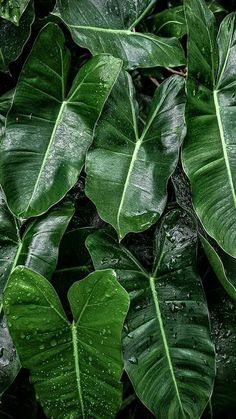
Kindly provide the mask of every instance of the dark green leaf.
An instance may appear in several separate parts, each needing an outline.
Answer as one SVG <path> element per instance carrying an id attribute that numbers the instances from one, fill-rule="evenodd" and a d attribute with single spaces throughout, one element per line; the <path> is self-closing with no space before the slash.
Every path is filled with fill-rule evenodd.
<path id="1" fill-rule="evenodd" d="M 131 305 L 125 328 L 126 332 L 123 343 L 125 356 L 125 367 L 137 394 L 146 406 L 160 419 L 173 418 L 189 419 L 200 418 L 211 394 L 215 372 L 214 357 L 214 348 L 211 341 L 207 306 L 200 279 L 196 271 L 196 250 L 197 238 L 195 226 L 187 214 L 176 210 L 169 213 L 165 218 L 155 238 L 156 243 L 155 260 L 152 273 L 146 272 L 135 257 L 125 248 L 102 233 L 95 233 L 87 238 L 87 245 L 96 268 L 111 266 L 116 271 L 119 281 L 129 293 L 131 301 Z"/>
<path id="2" fill-rule="evenodd" d="M 170 36 L 180 38 L 185 35 L 187 31 L 185 18 L 184 13 L 183 6 L 178 6 L 172 8 L 166 9 L 159 13 L 155 15 L 152 19 L 152 25 L 154 33 L 161 36 L 165 36 L 170 37 Z"/>
<path id="3" fill-rule="evenodd" d="M 4 392 L 11 384 L 14 380 L 19 371 L 20 367 L 20 362 L 10 335 L 6 323 L 6 319 L 0 313 L 0 399 Z M 1 414 L 1 405 L 0 408 L 0 417 L 2 417 Z"/>
<path id="4" fill-rule="evenodd" d="M 161 66 L 170 67 L 184 65 L 185 61 L 184 53 L 181 45 L 176 38 L 162 38 L 149 33 L 143 33 L 132 31 L 140 21 L 152 8 L 156 0 L 126 0 L 125 5 L 123 0 L 112 1 L 78 0 L 58 0 L 58 11 L 62 19 L 71 31 L 73 38 L 77 44 L 90 50 L 93 55 L 105 52 L 122 59 L 128 68 Z"/>
<path id="5" fill-rule="evenodd" d="M 235 141 L 236 119 L 236 96 L 234 92 L 236 84 L 236 68 L 234 64 L 236 50 L 235 35 L 235 14 L 228 15 L 222 22 L 216 42 L 215 19 L 213 14 L 207 7 L 203 0 L 185 0 L 186 16 L 188 24 L 189 39 L 188 44 L 188 72 L 187 91 L 188 95 L 187 106 L 187 136 L 183 151 L 183 160 L 184 168 L 191 182 L 194 207 L 207 233 L 214 238 L 223 249 L 232 256 L 236 257 L 236 193 L 235 189 L 236 181 L 235 161 L 236 155 Z"/>
<path id="6" fill-rule="evenodd" d="M 16 25 L 18 25 L 22 14 L 26 8 L 30 0 L 0 0 L 0 16 L 3 18 L 8 20 L 12 22 Z"/>
<path id="7" fill-rule="evenodd" d="M 201 243 L 211 266 L 222 285 L 225 289 L 228 294 L 236 301 L 236 259 L 224 252 L 221 248 L 217 248 L 217 246 L 213 246 L 211 238 L 207 238 L 200 234 Z"/>
<path id="8" fill-rule="evenodd" d="M 139 112 L 131 77 L 124 71 L 118 79 L 108 100 L 107 105 L 97 127 L 94 144 L 87 156 L 86 165 L 86 194 L 95 204 L 101 218 L 110 223 L 116 230 L 120 239 L 130 232 L 140 232 L 150 227 L 161 215 L 165 207 L 167 195 L 167 185 L 168 179 L 177 165 L 179 150 L 185 132 L 184 121 L 185 98 L 184 91 L 184 79 L 177 75 L 168 79 L 156 90 L 145 127 L 140 124 L 139 117 Z"/>
<path id="9" fill-rule="evenodd" d="M 31 33 L 31 27 L 34 20 L 34 8 L 32 0 L 29 5 L 23 14 L 20 21 L 20 24 L 17 28 L 14 24 L 3 19 L 0 19 L 0 71 L 7 71 L 9 63 L 17 59 L 21 53 L 23 48 L 27 41 Z"/>
<path id="10" fill-rule="evenodd" d="M 68 95 L 66 85 L 70 62 L 70 54 L 65 45 L 64 35 L 57 25 L 50 23 L 41 31 L 23 68 L 16 89 L 12 106 L 7 118 L 6 132 L 3 137 L 1 163 L 2 184 L 11 211 L 18 216 L 25 218 L 41 214 L 61 199 L 76 182 L 84 163 L 86 152 L 92 141 L 94 126 L 113 85 L 121 68 L 122 62 L 118 59 L 105 55 L 96 56 L 82 67 L 75 79 Z"/>
<path id="11" fill-rule="evenodd" d="M 58 419 L 71 418 L 110 418 L 114 417 L 121 403 L 121 393 L 122 387 L 119 381 L 122 371 L 121 342 L 121 333 L 129 302 L 128 296 L 124 289 L 120 286 L 113 271 L 109 270 L 92 273 L 85 279 L 76 283 L 69 289 L 68 298 L 74 319 L 72 325 L 68 320 L 56 293 L 50 283 L 40 275 L 25 267 L 17 267 L 11 275 L 4 299 L 4 309 L 7 315 L 8 325 L 17 348 L 22 365 L 30 370 L 36 393 L 42 405 L 47 416 Z"/>

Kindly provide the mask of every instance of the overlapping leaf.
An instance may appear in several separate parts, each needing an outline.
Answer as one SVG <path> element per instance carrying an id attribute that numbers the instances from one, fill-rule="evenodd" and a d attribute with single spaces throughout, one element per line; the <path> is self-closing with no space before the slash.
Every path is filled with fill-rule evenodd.
<path id="1" fill-rule="evenodd" d="M 0 15 L 1 17 L 10 21 L 17 25 L 18 25 L 22 14 L 26 8 L 30 0 L 1 0 L 0 3 Z"/>
<path id="2" fill-rule="evenodd" d="M 31 27 L 34 20 L 34 9 L 33 2 L 31 1 L 21 18 L 19 26 L 16 26 L 12 23 L 4 19 L 0 19 L 0 71 L 7 71 L 9 63 L 17 59 L 21 53 L 23 48 L 29 37 L 31 33 Z"/>
<path id="3" fill-rule="evenodd" d="M 176 38 L 167 38 L 159 37 L 149 33 L 142 33 L 134 31 L 135 27 L 152 8 L 156 0 L 139 0 L 135 2 L 131 0 L 121 1 L 123 0 L 110 1 L 102 0 L 98 1 L 92 0 L 57 0 L 57 12 L 71 31 L 74 41 L 81 46 L 90 50 L 93 55 L 105 52 L 122 59 L 128 68 L 164 66 L 171 67 L 185 64 L 185 59 L 182 47 Z"/>
<path id="4" fill-rule="evenodd" d="M 7 314 L 8 324 L 19 354 L 22 365 L 30 370 L 36 392 L 45 412 L 49 417 L 61 419 L 67 418 L 86 418 L 91 417 L 114 418 L 121 402 L 122 387 L 119 381 L 122 372 L 121 335 L 123 324 L 128 308 L 129 299 L 127 293 L 119 284 L 113 271 L 109 270 L 95 272 L 82 281 L 74 283 L 69 291 L 68 296 L 73 316 L 72 325 L 68 320 L 56 292 L 48 281 L 40 275 L 25 267 L 17 267 L 11 275 L 4 299 L 4 309 Z"/>
<path id="5" fill-rule="evenodd" d="M 97 232 L 87 238 L 87 245 L 96 268 L 106 267 L 110 266 L 116 271 L 119 281 L 129 293 L 131 301 L 131 305 L 126 324 L 126 335 L 123 342 L 125 358 L 125 368 L 133 384 L 136 393 L 147 407 L 160 419 L 171 419 L 176 418 L 187 419 L 200 418 L 211 394 L 215 372 L 214 361 L 214 348 L 211 342 L 207 307 L 200 279 L 195 269 L 196 257 L 196 232 L 193 223 L 186 214 L 178 210 L 174 210 L 166 216 L 156 238 L 155 260 L 152 273 L 148 273 L 140 264 L 133 254 L 106 235 Z"/>
<path id="6" fill-rule="evenodd" d="M 83 166 L 86 152 L 92 141 L 94 126 L 120 70 L 122 64 L 120 60 L 106 55 L 96 56 L 83 66 L 76 77 L 67 96 L 67 81 L 70 63 L 70 54 L 65 45 L 65 40 L 62 32 L 57 25 L 50 23 L 40 32 L 31 53 L 23 68 L 15 91 L 13 103 L 7 118 L 6 130 L 1 148 L 1 176 L 2 184 L 10 208 L 15 215 L 26 218 L 44 213 L 50 207 L 61 199 L 75 183 Z"/>
<path id="7" fill-rule="evenodd" d="M 188 72 L 187 91 L 188 95 L 187 106 L 187 130 L 188 134 L 185 143 L 183 153 L 183 162 L 185 170 L 191 181 L 194 207 L 207 233 L 215 239 L 224 251 L 235 257 L 236 253 L 236 173 L 235 169 L 236 151 L 235 135 L 236 125 L 236 96 L 234 92 L 236 84 L 236 72 L 234 63 L 236 50 L 235 14 L 228 15 L 222 22 L 216 42 L 215 18 L 203 0 L 185 0 L 185 5 L 189 39 L 188 44 Z"/>
<path id="8" fill-rule="evenodd" d="M 140 232 L 151 226 L 161 215 L 165 207 L 167 196 L 167 185 L 168 179 L 177 165 L 179 150 L 185 132 L 184 125 L 184 109 L 185 105 L 184 86 L 184 79 L 178 76 L 167 79 L 156 91 L 151 106 L 149 115 L 145 126 L 140 125 L 139 112 L 131 77 L 124 71 L 119 77 L 113 89 L 96 130 L 95 140 L 86 160 L 86 194 L 94 202 L 101 217 L 115 227 L 120 239 L 130 232 Z"/>

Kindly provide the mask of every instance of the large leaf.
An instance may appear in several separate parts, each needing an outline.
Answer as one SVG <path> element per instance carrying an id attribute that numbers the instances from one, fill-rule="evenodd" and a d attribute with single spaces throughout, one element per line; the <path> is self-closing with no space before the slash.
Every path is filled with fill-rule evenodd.
<path id="1" fill-rule="evenodd" d="M 38 272 L 50 279 L 56 267 L 59 243 L 73 214 L 74 210 L 73 206 L 68 203 L 63 204 L 57 208 L 51 210 L 46 214 L 32 221 L 29 225 L 21 238 L 17 221 L 8 209 L 2 195 L 1 194 L 0 209 L 0 299 L 0 305 L 2 301 L 2 292 L 6 285 L 9 274 L 19 264 L 28 266 Z"/>
<path id="2" fill-rule="evenodd" d="M 3 19 L 0 19 L 0 71 L 7 71 L 9 63 L 17 59 L 21 53 L 23 48 L 29 37 L 31 33 L 31 27 L 34 20 L 34 8 L 32 0 L 22 16 L 20 24 L 17 28 L 14 24 Z"/>
<path id="3" fill-rule="evenodd" d="M 200 234 L 201 243 L 211 266 L 222 285 L 225 289 L 228 294 L 236 301 L 236 259 L 232 257 L 226 253 L 220 248 L 213 245 L 212 240 Z"/>
<path id="4" fill-rule="evenodd" d="M 23 68 L 16 88 L 13 103 L 7 118 L 7 124 L 2 146 L 1 167 L 2 186 L 5 192 L 10 209 L 15 215 L 26 218 L 44 213 L 50 207 L 61 199 L 76 182 L 84 162 L 86 152 L 92 141 L 94 126 L 119 72 L 122 64 L 120 60 L 106 55 L 96 56 L 83 66 L 76 77 L 67 96 L 67 80 L 70 62 L 70 54 L 65 45 L 64 35 L 57 25 L 50 23 L 41 31 Z"/>
<path id="5" fill-rule="evenodd" d="M 185 18 L 184 14 L 183 5 L 174 7 L 170 8 L 167 8 L 153 16 L 152 21 L 152 26 L 154 33 L 161 36 L 165 36 L 169 37 L 170 36 L 180 38 L 185 35 L 187 31 Z"/>
<path id="6" fill-rule="evenodd" d="M 182 47 L 176 38 L 162 38 L 149 33 L 140 33 L 133 30 L 140 21 L 152 8 L 156 0 L 126 0 L 125 5 L 123 0 L 108 1 L 104 0 L 69 0 L 58 0 L 57 4 L 59 13 L 62 19 L 70 30 L 75 42 L 81 46 L 90 50 L 93 55 L 105 52 L 122 59 L 128 68 L 142 67 L 169 66 L 177 66 L 185 64 L 185 59 Z"/>
<path id="7" fill-rule="evenodd" d="M 108 100 L 107 105 L 97 127 L 94 144 L 87 156 L 86 165 L 86 194 L 95 204 L 101 218 L 113 225 L 121 239 L 129 232 L 137 232 L 145 230 L 159 218 L 165 207 L 167 195 L 166 191 L 168 179 L 177 165 L 179 150 L 185 131 L 184 126 L 184 109 L 185 105 L 184 86 L 184 79 L 177 76 L 167 79 L 156 91 L 151 106 L 149 115 L 145 126 L 140 128 L 138 107 L 131 78 L 125 71 L 119 77 Z"/>
<path id="8" fill-rule="evenodd" d="M 47 416 L 54 418 L 113 418 L 121 402 L 122 387 L 119 381 L 122 371 L 121 340 L 121 333 L 129 302 L 127 293 L 119 284 L 113 271 L 109 270 L 92 273 L 85 279 L 76 283 L 70 288 L 68 296 L 73 316 L 72 325 L 68 320 L 58 297 L 50 283 L 40 275 L 25 267 L 17 267 L 11 275 L 4 299 L 4 309 L 7 313 L 8 325 L 15 343 L 23 366 L 30 369 L 37 396 L 41 402 Z"/>
<path id="9" fill-rule="evenodd" d="M 22 14 L 26 8 L 30 0 L 0 0 L 0 15 L 1 17 L 10 21 L 17 25 L 19 24 L 20 18 Z"/>
<path id="10" fill-rule="evenodd" d="M 234 419 L 236 408 L 236 400 L 235 396 L 236 392 L 236 343 L 235 339 L 236 333 L 236 304 L 232 302 L 228 296 L 222 290 L 215 290 L 209 294 L 209 307 L 211 319 L 212 332 L 216 348 L 216 364 L 217 368 L 213 394 L 211 400 L 214 419 L 221 419 L 224 417 L 228 419 Z"/>
<path id="11" fill-rule="evenodd" d="M 152 272 L 147 272 L 131 252 L 108 236 L 98 232 L 90 236 L 87 240 L 87 245 L 96 268 L 111 266 L 116 271 L 119 281 L 130 294 L 131 304 L 125 328 L 127 333 L 124 339 L 125 367 L 137 394 L 146 406 L 160 419 L 173 418 L 189 419 L 200 418 L 211 393 L 215 373 L 214 358 L 214 348 L 210 338 L 208 311 L 200 279 L 195 269 L 196 257 L 196 234 L 195 227 L 187 214 L 175 209 L 166 216 L 155 239 L 156 244 L 155 259 Z"/>
<path id="12" fill-rule="evenodd" d="M 222 22 L 216 42 L 215 25 L 215 18 L 203 0 L 185 0 L 185 6 L 189 37 L 188 46 L 187 117 L 187 136 L 183 151 L 183 160 L 184 168 L 191 181 L 194 207 L 207 233 L 214 238 L 225 251 L 235 257 L 236 253 L 236 193 L 235 189 L 236 181 L 235 159 L 236 155 L 235 139 L 236 121 L 236 97 L 234 93 L 236 82 L 236 68 L 234 64 L 234 58 L 236 53 L 235 32 L 235 14 L 228 15 Z"/>

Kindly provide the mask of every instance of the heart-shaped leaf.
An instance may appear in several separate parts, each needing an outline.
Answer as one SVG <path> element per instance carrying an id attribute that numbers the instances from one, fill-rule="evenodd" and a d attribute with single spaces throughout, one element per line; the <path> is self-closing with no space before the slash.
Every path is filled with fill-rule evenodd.
<path id="1" fill-rule="evenodd" d="M 236 68 L 234 64 L 236 49 L 235 14 L 230 14 L 222 21 L 216 42 L 216 32 L 214 15 L 207 7 L 203 0 L 185 0 L 185 6 L 189 37 L 188 46 L 187 119 L 187 137 L 185 141 L 182 155 L 184 168 L 191 182 L 194 207 L 207 233 L 216 240 L 223 250 L 236 258 L 236 174 L 235 163 L 236 153 L 235 142 L 236 118 L 236 97 L 235 93 L 236 79 Z"/>
<path id="2" fill-rule="evenodd" d="M 94 143 L 86 158 L 86 194 L 94 202 L 101 217 L 115 228 L 121 240 L 128 232 L 140 232 L 150 227 L 160 216 L 165 208 L 167 195 L 167 183 L 178 162 L 179 150 L 185 132 L 184 111 L 185 106 L 184 79 L 178 76 L 168 78 L 156 91 L 151 106 L 149 115 L 145 126 L 140 126 L 138 105 L 136 101 L 132 79 L 126 72 L 122 72 L 119 77 L 108 100 L 102 116 L 97 126 Z"/>
<path id="3" fill-rule="evenodd" d="M 131 252 L 103 233 L 97 232 L 87 238 L 87 245 L 96 268 L 111 266 L 116 271 L 119 281 L 130 294 L 131 304 L 125 327 L 126 333 L 123 343 L 125 358 L 125 368 L 133 384 L 136 393 L 147 407 L 160 419 L 172 418 L 191 419 L 200 418 L 211 394 L 215 374 L 214 347 L 211 340 L 207 305 L 200 279 L 196 271 L 196 254 L 197 236 L 194 223 L 187 214 L 179 210 L 174 210 L 165 217 L 155 239 L 156 244 L 155 259 L 152 272 L 147 272 Z"/>
<path id="4" fill-rule="evenodd" d="M 176 38 L 167 38 L 159 37 L 149 33 L 141 33 L 135 31 L 135 27 L 148 13 L 153 7 L 155 0 L 139 0 L 135 2 L 132 0 L 126 0 L 124 5 L 124 0 L 109 1 L 103 0 L 99 1 L 91 0 L 58 0 L 57 5 L 57 12 L 70 30 L 74 40 L 77 44 L 90 50 L 93 55 L 101 53 L 108 53 L 123 60 L 127 68 L 164 66 L 169 67 L 184 65 L 185 61 L 184 53 L 181 45 Z"/>
<path id="5" fill-rule="evenodd" d="M 119 381 L 121 376 L 123 366 L 121 352 L 121 334 L 124 320 L 127 313 L 129 301 L 127 293 L 119 284 L 113 271 L 109 270 L 95 272 L 83 280 L 73 284 L 69 291 L 68 296 L 73 316 L 73 323 L 69 322 L 58 297 L 50 283 L 40 275 L 25 267 L 17 267 L 11 275 L 4 299 L 4 309 L 7 315 L 8 325 L 19 355 L 22 365 L 30 370 L 36 393 L 42 405 L 47 416 L 58 419 L 71 418 L 83 418 L 94 417 L 111 418 L 115 416 L 121 402 L 122 386 Z"/>
<path id="6" fill-rule="evenodd" d="M 8 114 L 6 128 L 1 147 L 1 181 L 10 209 L 15 215 L 25 218 L 38 215 L 47 211 L 50 207 L 61 199 L 76 182 L 84 163 L 86 152 L 92 141 L 94 126 L 120 70 L 122 64 L 121 60 L 106 55 L 96 56 L 84 65 L 76 77 L 67 95 L 67 81 L 70 64 L 70 54 L 65 45 L 64 35 L 57 25 L 49 23 L 40 33 L 24 66 L 17 84 L 11 109 Z"/>

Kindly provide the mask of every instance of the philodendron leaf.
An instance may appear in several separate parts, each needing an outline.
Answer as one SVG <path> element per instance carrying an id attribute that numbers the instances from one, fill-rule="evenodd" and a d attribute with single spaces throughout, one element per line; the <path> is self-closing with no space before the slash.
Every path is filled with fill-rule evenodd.
<path id="1" fill-rule="evenodd" d="M 12 22 L 16 25 L 18 25 L 22 14 L 26 8 L 30 0 L 0 0 L 0 16 L 3 18 L 8 20 Z"/>
<path id="2" fill-rule="evenodd" d="M 236 301 L 236 259 L 231 256 L 223 251 L 222 249 L 217 247 L 213 245 L 212 240 L 208 239 L 201 234 L 199 234 L 203 248 L 210 264 L 216 275 L 228 294 Z"/>
<path id="3" fill-rule="evenodd" d="M 145 126 L 141 128 L 139 121 L 139 112 L 131 77 L 126 72 L 122 72 L 119 77 L 108 100 L 102 116 L 96 129 L 95 140 L 86 160 L 86 194 L 95 204 L 101 218 L 110 223 L 116 230 L 120 239 L 130 232 L 140 232 L 150 227 L 161 215 L 165 207 L 167 195 L 167 183 L 178 162 L 179 150 L 185 132 L 184 121 L 185 98 L 184 91 L 184 79 L 178 76 L 168 78 L 156 91 L 151 106 L 149 115 Z"/>
<path id="4" fill-rule="evenodd" d="M 40 33 L 24 66 L 17 84 L 11 109 L 8 114 L 6 128 L 1 147 L 1 172 L 2 184 L 10 209 L 15 215 L 25 218 L 38 215 L 45 212 L 54 204 L 59 201 L 76 182 L 84 162 L 86 152 L 92 141 L 94 126 L 120 70 L 122 65 L 122 61 L 107 55 L 96 56 L 83 66 L 76 77 L 67 95 L 67 80 L 70 64 L 70 54 L 65 45 L 64 35 L 57 25 L 49 23 Z"/>
<path id="5" fill-rule="evenodd" d="M 158 37 L 152 34 L 136 32 L 134 28 L 140 21 L 152 8 L 156 0 L 139 0 L 135 2 L 132 0 L 126 0 L 124 5 L 124 0 L 109 1 L 103 0 L 99 1 L 91 0 L 58 0 L 57 5 L 57 11 L 70 30 L 75 42 L 84 48 L 88 48 L 94 56 L 99 53 L 108 53 L 123 60 L 127 68 L 164 66 L 167 67 L 185 65 L 185 59 L 182 47 L 177 38 L 168 38 Z"/>
<path id="6" fill-rule="evenodd" d="M 65 203 L 58 207 L 51 210 L 46 214 L 36 219 L 29 224 L 21 239 L 17 222 L 13 215 L 9 211 L 4 200 L 3 195 L 0 195 L 0 205 L 0 295 L 0 307 L 2 302 L 2 293 L 6 285 L 10 272 L 19 264 L 27 266 L 40 273 L 50 279 L 56 267 L 58 253 L 58 249 L 60 241 L 74 212 L 73 204 Z"/>
<path id="7" fill-rule="evenodd" d="M 211 341 L 207 306 L 201 281 L 196 271 L 196 252 L 197 238 L 195 226 L 187 214 L 179 210 L 175 210 L 167 214 L 155 238 L 156 243 L 155 258 L 152 272 L 147 272 L 133 255 L 124 247 L 103 233 L 97 232 L 87 238 L 87 245 L 96 268 L 109 266 L 114 269 L 120 282 L 129 293 L 131 301 L 131 306 L 129 311 L 125 328 L 126 332 L 123 343 L 125 360 L 125 367 L 137 394 L 146 406 L 160 419 L 194 419 L 200 418 L 211 394 L 215 372 L 214 353 L 214 347 Z"/>
<path id="8" fill-rule="evenodd" d="M 152 21 L 152 28 L 155 34 L 162 36 L 170 36 L 180 38 L 186 34 L 187 30 L 186 26 L 186 22 L 184 14 L 183 5 L 174 7 L 167 8 L 153 16 Z"/>
<path id="9" fill-rule="evenodd" d="M 194 207 L 207 233 L 214 238 L 223 249 L 232 256 L 236 258 L 236 173 L 235 166 L 236 150 L 235 143 L 236 117 L 236 97 L 234 93 L 236 85 L 236 68 L 234 64 L 236 49 L 235 14 L 229 15 L 222 21 L 216 42 L 215 21 L 213 13 L 209 10 L 203 0 L 185 0 L 185 5 L 189 36 L 188 49 L 187 113 L 187 137 L 184 145 L 182 157 L 184 168 L 191 182 Z"/>
<path id="10" fill-rule="evenodd" d="M 8 325 L 19 355 L 22 365 L 30 370 L 36 393 L 48 417 L 60 419 L 71 418 L 110 418 L 114 417 L 121 403 L 122 387 L 120 380 L 123 366 L 121 352 L 121 334 L 124 320 L 128 310 L 129 300 L 127 293 L 117 282 L 115 274 L 112 270 L 98 271 L 93 273 L 83 280 L 73 284 L 68 293 L 68 298 L 73 316 L 73 323 L 69 322 L 58 297 L 50 283 L 40 275 L 25 267 L 17 267 L 12 274 L 4 298 L 4 309 L 7 315 Z"/>
<path id="11" fill-rule="evenodd" d="M 216 365 L 217 367 L 213 393 L 211 401 L 213 414 L 213 419 L 221 419 L 226 416 L 227 418 L 232 419 L 235 417 L 236 405 L 236 400 L 235 396 L 236 392 L 236 354 L 235 347 L 236 325 L 236 305 L 221 289 L 213 292 L 209 295 L 209 308 L 211 320 L 211 327 L 216 349 Z"/>
<path id="12" fill-rule="evenodd" d="M 21 18 L 20 23 L 18 27 L 12 23 L 4 19 L 0 19 L 0 71 L 7 71 L 9 63 L 17 59 L 21 53 L 23 48 L 29 37 L 31 33 L 31 27 L 34 20 L 34 8 L 33 1 L 31 1 Z"/>
<path id="13" fill-rule="evenodd" d="M 0 398 L 6 389 L 11 385 L 18 373 L 20 368 L 20 362 L 14 345 L 7 326 L 6 320 L 2 314 L 0 314 Z M 1 407 L 0 409 L 0 418 L 1 416 Z"/>

